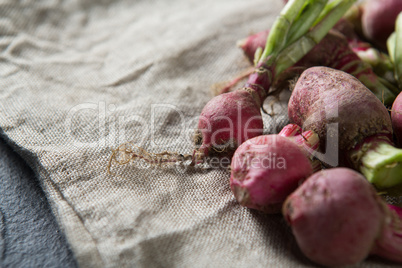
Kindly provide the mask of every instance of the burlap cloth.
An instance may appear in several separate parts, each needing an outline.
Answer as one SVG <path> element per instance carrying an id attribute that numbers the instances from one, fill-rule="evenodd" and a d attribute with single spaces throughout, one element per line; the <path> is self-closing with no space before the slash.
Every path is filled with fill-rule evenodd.
<path id="1" fill-rule="evenodd" d="M 192 169 L 185 166 L 166 168 L 150 166 L 140 162 L 114 167 L 112 176 L 107 173 L 107 165 L 113 149 L 125 142 L 131 142 L 151 152 L 168 151 L 191 154 L 193 149 L 192 136 L 201 109 L 211 97 L 210 88 L 212 84 L 230 79 L 249 66 L 235 42 L 251 33 L 268 28 L 282 7 L 282 1 L 276 0 L 208 0 L 130 1 L 126 0 L 94 1 L 87 0 L 61 1 L 56 0 L 30 1 L 0 0 L 0 121 L 1 133 L 35 171 L 50 202 L 54 213 L 72 248 L 78 263 L 83 267 L 292 267 L 313 266 L 300 252 L 285 222 L 280 215 L 265 215 L 240 207 L 236 202 L 228 186 L 229 174 L 225 169 L 209 168 Z M 267 133 L 274 132 L 286 122 L 286 108 L 284 103 L 274 105 L 276 116 L 263 115 Z M 365 267 L 385 265 L 380 259 L 372 258 L 360 265 Z M 271 110 L 270 102 L 265 102 L 265 109 Z"/>

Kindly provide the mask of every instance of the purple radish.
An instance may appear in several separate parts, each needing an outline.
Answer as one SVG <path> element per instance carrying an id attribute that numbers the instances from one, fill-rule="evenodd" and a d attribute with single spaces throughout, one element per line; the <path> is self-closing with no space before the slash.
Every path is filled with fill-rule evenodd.
<path id="1" fill-rule="evenodd" d="M 372 254 L 381 256 L 394 261 L 402 262 L 402 218 L 396 213 L 389 209 L 387 205 L 377 194 L 373 186 L 359 173 L 347 168 L 334 168 L 320 171 L 311 176 L 295 191 L 287 198 L 283 206 L 283 214 L 291 229 L 301 250 L 308 258 L 317 263 L 326 266 L 337 266 L 357 264 Z M 394 207 L 400 211 L 402 209 Z"/>
<path id="2" fill-rule="evenodd" d="M 351 75 L 338 70 L 326 67 L 313 67 L 304 71 L 297 81 L 290 98 L 288 108 L 288 113 L 290 121 L 300 126 L 305 130 L 312 130 L 319 135 L 322 148 L 332 146 L 332 153 L 339 153 L 339 157 L 335 158 L 333 154 L 324 154 L 320 159 L 331 166 L 344 165 L 355 169 L 363 173 L 369 181 L 373 183 L 376 187 L 384 189 L 402 183 L 402 150 L 395 148 L 392 142 L 392 125 L 388 111 L 379 99 L 357 79 Z"/>
<path id="3" fill-rule="evenodd" d="M 313 173 L 317 166 L 317 162 L 312 161 L 311 152 L 317 149 L 318 145 L 318 136 L 311 131 L 301 133 L 300 127 L 293 125 L 288 125 L 279 134 L 263 135 L 249 140 L 238 147 L 232 159 L 230 183 L 231 189 L 239 203 L 243 206 L 261 211 L 267 213 L 280 213 L 283 202 L 289 194 L 297 188 L 303 180 Z M 300 138 L 302 134 L 304 138 Z"/>

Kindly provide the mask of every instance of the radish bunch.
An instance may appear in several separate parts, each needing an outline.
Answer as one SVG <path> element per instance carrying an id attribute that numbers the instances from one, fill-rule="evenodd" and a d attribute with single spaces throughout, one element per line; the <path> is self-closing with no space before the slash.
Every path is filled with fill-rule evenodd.
<path id="1" fill-rule="evenodd" d="M 260 136 L 243 143 L 236 151 L 232 160 L 231 179 L 231 186 L 235 196 L 243 206 L 274 214 L 281 205 L 283 214 L 292 231 L 301 250 L 312 261 L 325 266 L 340 266 L 360 263 L 370 255 L 377 255 L 398 262 L 402 262 L 402 208 L 386 204 L 377 193 L 373 184 L 378 188 L 386 188 L 402 183 L 401 157 L 402 150 L 393 147 L 391 120 L 387 110 L 380 100 L 355 77 L 342 71 L 326 67 L 310 67 L 303 72 L 296 83 L 289 101 L 288 112 L 292 125 L 287 126 L 279 135 L 270 135 Z M 292 134 L 281 136 L 288 131 L 289 126 L 301 126 L 297 133 L 313 133 L 319 137 L 321 155 L 314 150 L 300 150 L 291 140 Z M 279 155 L 287 166 L 286 170 L 264 167 L 260 165 L 249 165 L 254 161 L 261 164 L 261 160 L 268 157 L 273 153 Z M 311 167 L 313 155 L 326 163 L 336 162 L 347 167 L 336 167 L 314 172 Z M 331 142 L 337 145 L 329 155 L 325 153 Z M 309 148 L 319 149 L 317 144 Z"/>
<path id="2" fill-rule="evenodd" d="M 378 255 L 397 262 L 402 262 L 402 209 L 385 203 L 377 194 L 376 189 L 386 189 L 402 184 L 402 150 L 394 147 L 392 123 L 389 113 L 382 100 L 386 99 L 388 105 L 395 99 L 396 92 L 388 91 L 382 80 L 376 77 L 373 70 L 364 65 L 355 53 L 356 48 L 349 45 L 351 39 L 334 32 L 322 37 L 307 55 L 294 57 L 290 49 L 275 50 L 275 45 L 292 47 L 293 42 L 292 35 L 269 42 L 280 29 L 283 36 L 297 32 L 299 26 L 294 28 L 282 26 L 272 29 L 268 35 L 268 41 L 263 47 L 254 45 L 254 41 L 263 41 L 264 37 L 254 36 L 250 44 L 245 46 L 245 51 L 258 69 L 249 78 L 245 88 L 257 104 L 261 105 L 270 92 L 269 88 L 285 76 L 286 72 L 301 73 L 292 91 L 288 106 L 289 119 L 298 134 L 290 134 L 289 125 L 279 134 L 257 135 L 247 140 L 244 135 L 231 136 L 221 134 L 220 143 L 234 140 L 236 149 L 232 159 L 230 185 L 235 197 L 241 205 L 268 213 L 282 212 L 304 254 L 318 264 L 329 266 L 351 265 L 361 262 L 369 255 Z M 217 122 L 213 126 L 202 123 L 199 131 L 200 159 L 208 154 L 215 145 L 209 137 L 219 130 L 223 116 L 239 121 L 239 117 L 232 116 L 230 104 L 225 98 L 239 95 L 238 90 L 214 98 L 203 112 L 205 122 Z M 321 160 L 328 168 L 319 172 L 315 167 L 315 157 Z M 292 64 L 278 67 L 281 57 L 292 59 Z M 304 143 L 311 144 L 309 138 L 314 136 L 320 139 L 311 146 L 299 146 Z M 248 115 L 246 122 L 253 122 L 249 118 L 257 118 L 249 112 L 250 107 L 243 107 Z M 242 122 L 237 130 L 247 131 L 248 127 Z M 272 166 L 273 156 L 282 159 Z M 372 85 L 371 92 L 362 82 Z M 215 121 L 215 115 L 221 119 Z M 291 0 L 286 7 L 291 6 Z"/>
<path id="3" fill-rule="evenodd" d="M 235 149 L 248 139 L 261 135 L 263 129 L 260 108 L 265 99 L 270 93 L 270 89 L 275 79 L 283 72 L 299 60 L 320 41 L 355 1 L 336 0 L 329 3 L 323 0 L 312 0 L 306 1 L 294 0 L 288 2 L 275 22 L 267 38 L 264 50 L 259 50 L 255 57 L 255 71 L 251 74 L 243 87 L 235 91 L 220 95 L 210 100 L 202 110 L 195 139 L 197 148 L 194 152 L 194 162 L 198 163 L 210 155 L 232 155 Z"/>
<path id="4" fill-rule="evenodd" d="M 208 157 L 232 156 L 231 166 L 230 187 L 240 205 L 267 213 L 282 213 L 290 226 L 303 253 L 318 264 L 332 266 L 355 264 L 372 254 L 378 255 L 402 263 L 402 209 L 385 203 L 376 193 L 376 189 L 386 190 L 402 184 L 402 149 L 397 148 L 393 143 L 395 125 L 400 121 L 402 133 L 402 116 L 398 118 L 402 104 L 394 103 L 392 120 L 383 102 L 388 105 L 392 103 L 399 92 L 377 76 L 373 69 L 356 54 L 363 43 L 341 23 L 336 24 L 355 1 L 339 0 L 290 0 L 286 5 L 270 30 L 250 37 L 240 45 L 254 65 L 254 69 L 240 89 L 216 96 L 207 103 L 201 112 L 195 137 L 195 148 L 191 156 L 172 153 L 151 154 L 138 147 L 136 152 L 122 147 L 113 153 L 109 167 L 114 157 L 123 152 L 124 165 L 133 158 L 140 159 L 152 164 L 170 164 L 185 160 L 194 165 L 207 161 Z M 292 91 L 288 106 L 289 124 L 278 134 L 263 135 L 261 108 L 266 98 L 275 92 L 275 87 L 295 76 L 300 76 Z M 400 30 L 394 34 L 395 46 L 390 52 L 396 80 L 402 81 L 402 58 L 398 49 L 398 42 L 402 44 L 402 18 Z M 322 164 L 327 168 L 321 171 Z"/>
<path id="5" fill-rule="evenodd" d="M 323 152 L 330 147 L 331 142 L 337 144 L 337 149 L 333 147 L 331 154 L 322 153 L 321 160 L 352 168 L 361 172 L 358 173 L 349 168 L 331 168 L 315 173 L 287 198 L 283 207 L 283 214 L 292 229 L 300 248 L 307 257 L 321 265 L 334 266 L 355 264 L 363 260 L 371 253 L 402 263 L 402 227 L 401 208 L 388 206 L 379 197 L 370 182 L 378 188 L 393 187 L 402 183 L 402 150 L 395 148 L 392 141 L 392 126 L 390 117 L 386 108 L 359 80 L 347 73 L 327 67 L 313 67 L 304 71 L 299 78 L 292 92 L 288 106 L 288 112 L 290 121 L 318 134 Z"/>
<path id="6" fill-rule="evenodd" d="M 324 38 L 327 33 L 357 0 L 292 0 L 287 3 L 274 23 L 270 33 L 266 38 L 265 47 L 256 51 L 254 71 L 250 74 L 244 86 L 232 92 L 215 97 L 209 101 L 201 111 L 194 139 L 195 148 L 191 156 L 168 152 L 156 154 L 149 153 L 141 148 L 130 149 L 130 144 L 124 144 L 114 151 L 107 166 L 109 171 L 114 163 L 125 164 L 134 159 L 139 159 L 154 165 L 165 165 L 173 164 L 191 159 L 191 166 L 207 162 L 209 157 L 231 157 L 238 146 L 247 140 L 261 135 L 263 131 L 263 123 L 261 115 L 261 108 L 265 99 L 272 93 L 271 88 L 279 76 L 299 60 Z"/>
<path id="7" fill-rule="evenodd" d="M 262 135 L 263 131 L 263 123 L 261 115 L 261 108 L 265 99 L 272 93 L 271 87 L 280 75 L 297 62 L 325 37 L 328 32 L 357 0 L 292 0 L 287 3 L 274 23 L 269 35 L 267 36 L 264 49 L 256 50 L 254 71 L 248 77 L 244 86 L 234 91 L 214 97 L 205 105 L 201 112 L 194 138 L 195 148 L 191 157 L 191 165 L 207 162 L 209 157 L 231 157 L 238 146 L 249 139 Z M 160 163 L 179 163 L 181 154 L 175 153 L 151 154 L 138 147 L 139 153 L 122 146 L 114 151 L 109 163 L 109 170 L 113 163 L 124 164 L 134 159 L 141 159 L 151 164 Z M 118 159 L 122 153 L 122 161 Z M 188 159 L 188 154 L 183 158 Z"/>

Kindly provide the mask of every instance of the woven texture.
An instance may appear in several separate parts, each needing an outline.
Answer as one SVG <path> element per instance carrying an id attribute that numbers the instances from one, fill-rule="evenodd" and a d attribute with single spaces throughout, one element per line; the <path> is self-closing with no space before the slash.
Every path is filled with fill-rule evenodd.
<path id="1" fill-rule="evenodd" d="M 113 149 L 127 141 L 154 153 L 166 151 L 191 154 L 193 149 L 192 138 L 199 113 L 211 96 L 210 87 L 215 83 L 230 79 L 249 66 L 235 42 L 251 33 L 269 28 L 282 6 L 282 1 L 242 0 L 196 0 L 142 1 L 114 0 L 95 1 L 85 0 L 63 1 L 54 0 L 34 1 L 2 0 L 0 4 L 0 121 L 1 133 L 37 174 L 55 215 L 81 267 L 297 267 L 314 265 L 302 256 L 285 222 L 280 215 L 265 215 L 240 207 L 235 200 L 229 188 L 229 174 L 226 169 L 206 168 L 190 169 L 185 166 L 166 168 L 150 166 L 140 161 L 112 168 L 113 174 L 107 174 L 107 165 Z M 275 116 L 264 115 L 266 133 L 276 132 L 286 121 L 286 106 L 284 102 L 273 105 Z M 360 265 L 366 267 L 387 266 L 379 260 L 372 258 Z M 268 101 L 264 105 L 270 112 L 272 104 Z"/>

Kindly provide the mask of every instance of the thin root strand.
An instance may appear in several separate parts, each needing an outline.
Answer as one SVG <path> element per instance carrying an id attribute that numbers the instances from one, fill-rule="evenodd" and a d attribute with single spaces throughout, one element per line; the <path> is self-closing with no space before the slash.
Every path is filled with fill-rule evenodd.
<path id="1" fill-rule="evenodd" d="M 125 165 L 135 160 L 142 160 L 149 164 L 153 166 L 166 166 L 183 163 L 192 160 L 192 155 L 187 155 L 181 154 L 174 152 L 170 152 L 166 151 L 159 153 L 151 153 L 140 147 L 130 143 L 126 143 L 121 145 L 116 149 L 112 150 L 112 155 L 110 156 L 107 168 L 108 173 L 112 175 L 111 170 L 114 162 L 118 165 Z"/>

